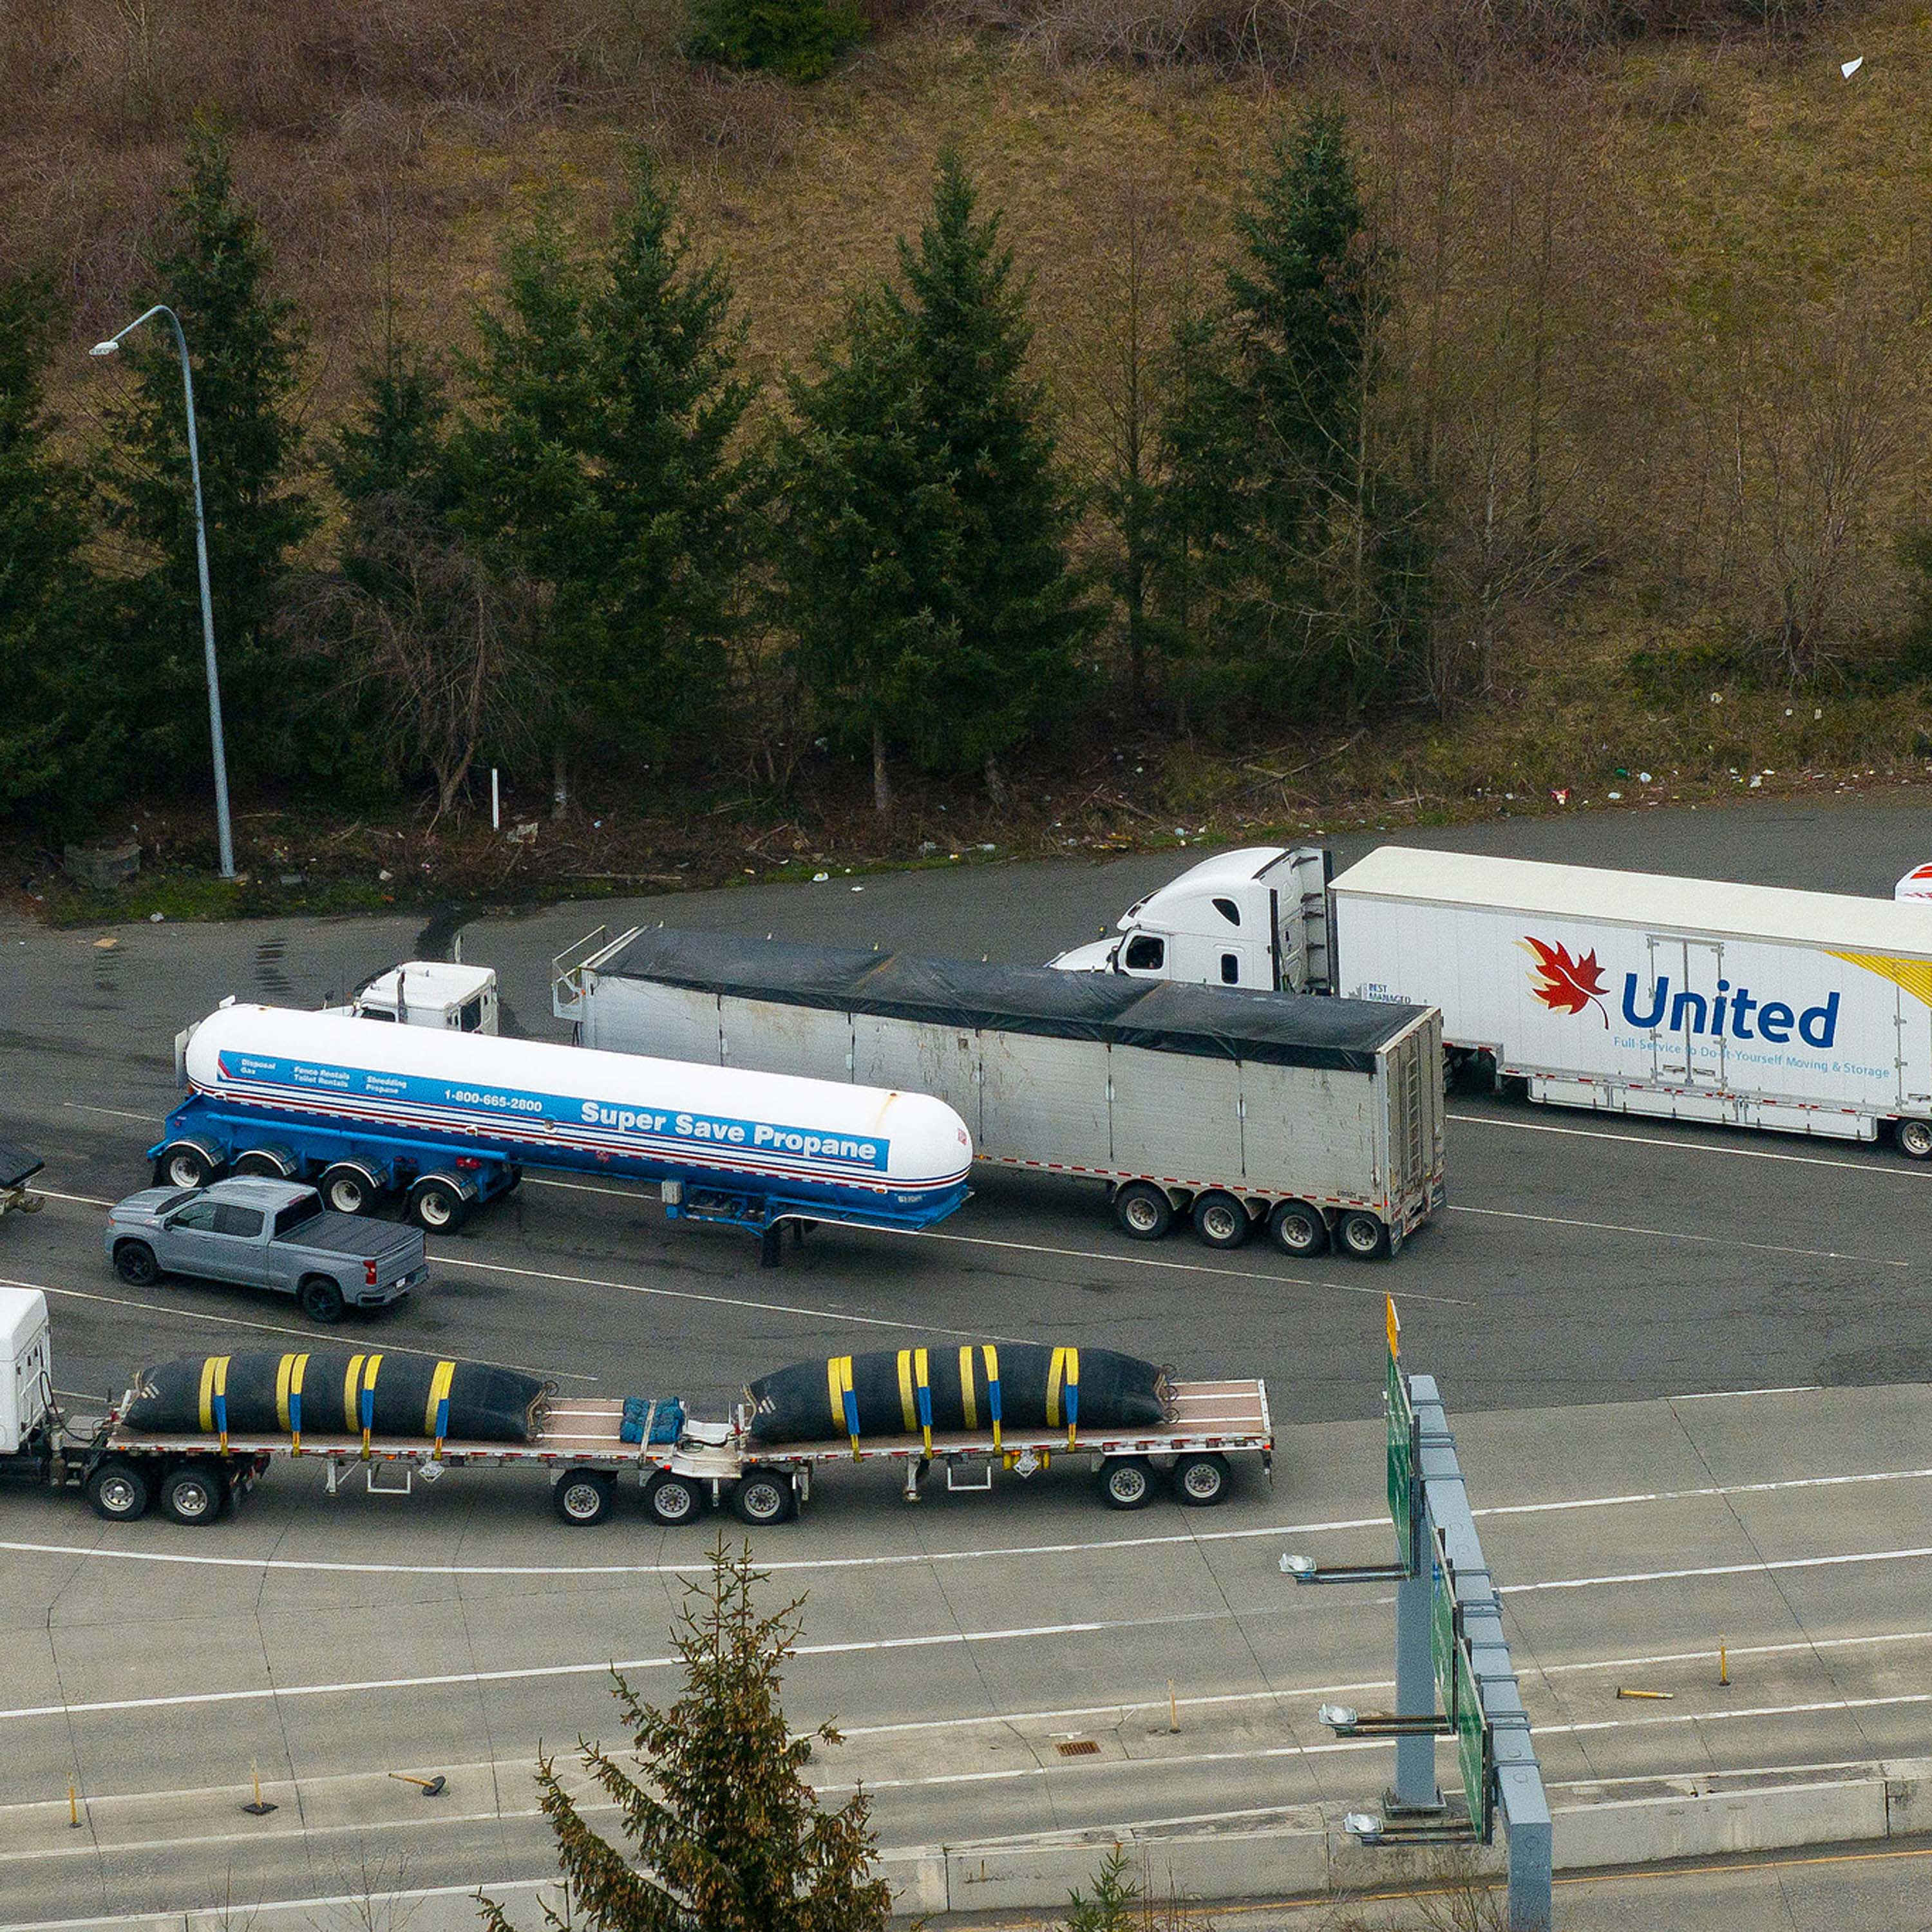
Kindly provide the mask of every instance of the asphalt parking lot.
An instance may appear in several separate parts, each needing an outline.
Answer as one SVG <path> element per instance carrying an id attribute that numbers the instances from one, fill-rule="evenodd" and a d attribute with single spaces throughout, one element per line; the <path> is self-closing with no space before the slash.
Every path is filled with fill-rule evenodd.
<path id="1" fill-rule="evenodd" d="M 902 1845 L 1365 1795 L 1387 1776 L 1379 1747 L 1338 1744 L 1312 1721 L 1321 1697 L 1386 1679 L 1390 1613 L 1374 1593 L 1294 1592 L 1274 1567 L 1286 1542 L 1336 1561 L 1379 1552 L 1381 1296 L 1399 1298 L 1410 1364 L 1439 1378 L 1474 1479 L 1546 1775 L 1556 1790 L 1918 1752 L 1929 1704 L 1931 1314 L 1922 1282 L 1932 1173 L 1889 1150 L 1618 1122 L 1458 1098 L 1451 1106 L 1449 1211 L 1385 1265 L 1128 1244 L 1084 1186 L 997 1175 L 944 1228 L 916 1239 L 822 1230 L 773 1272 L 741 1236 L 668 1224 L 642 1190 L 537 1176 L 454 1239 L 433 1243 L 434 1290 L 344 1334 L 530 1366 L 574 1388 L 727 1402 L 748 1377 L 789 1361 L 923 1335 L 1078 1341 L 1149 1355 L 1184 1374 L 1264 1375 L 1282 1433 L 1272 1491 L 1251 1472 L 1224 1509 L 1108 1515 L 1070 1471 L 907 1508 L 886 1478 L 849 1472 L 757 1552 L 810 1597 L 788 1708 L 800 1722 L 836 1712 L 850 1738 L 818 1768 L 834 1790 L 864 1778 L 887 1841 Z M 8 1923 L 204 1904 L 217 1858 L 255 1895 L 299 1897 L 371 1846 L 407 1850 L 414 1874 L 518 1877 L 544 1863 L 526 1772 L 536 1750 L 609 1725 L 602 1666 L 629 1660 L 647 1694 L 662 1681 L 669 1614 L 708 1532 L 657 1530 L 635 1511 L 582 1534 L 554 1524 L 539 1485 L 474 1474 L 406 1499 L 322 1496 L 279 1471 L 230 1524 L 201 1538 L 166 1524 L 102 1525 L 72 1498 L 0 1493 L 0 1890 Z M 420 949 L 419 920 L 124 928 L 113 937 L 0 926 L 0 1130 L 46 1155 L 47 1211 L 0 1226 L 0 1276 L 50 1292 L 62 1389 L 98 1402 L 141 1360 L 312 1334 L 288 1304 L 207 1288 L 126 1288 L 100 1252 L 100 1206 L 145 1180 L 141 1151 L 172 1098 L 172 1034 L 224 993 L 308 1004 Z M 551 1037 L 548 959 L 591 925 L 644 919 L 1031 959 L 1087 936 L 1184 861 L 1173 854 L 1105 864 L 979 868 L 484 919 L 463 928 L 464 957 L 499 967 L 509 1030 Z M 1916 808 L 1766 807 L 1499 824 L 1414 841 L 1876 892 L 1932 848 L 1932 815 Z M 254 1766 L 280 1796 L 272 1819 L 239 1819 L 232 1801 Z M 443 1772 L 452 1801 L 434 1819 L 392 1770 Z M 1613 1694 L 1636 1676 L 1672 1699 L 1635 1706 Z M 68 1782 L 88 1796 L 87 1829 L 66 1826 Z M 1712 1665 L 1720 1631 L 1737 1662 L 1724 1690 Z"/>

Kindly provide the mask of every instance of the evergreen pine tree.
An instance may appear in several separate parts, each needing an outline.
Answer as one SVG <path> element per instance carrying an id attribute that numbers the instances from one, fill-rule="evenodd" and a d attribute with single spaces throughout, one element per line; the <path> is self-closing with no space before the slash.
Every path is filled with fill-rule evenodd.
<path id="1" fill-rule="evenodd" d="M 927 586 L 936 624 L 956 638 L 928 679 L 908 730 L 920 761 L 935 768 L 984 766 L 998 794 L 997 759 L 1063 709 L 1078 685 L 1077 648 L 1098 624 L 1100 613 L 1083 600 L 1066 557 L 1072 508 L 1057 472 L 1043 388 L 1024 370 L 1031 338 L 1024 284 L 1016 278 L 1012 250 L 1000 242 L 999 214 L 977 218 L 975 190 L 961 157 L 949 148 L 939 158 L 932 212 L 916 244 L 900 242 L 902 291 L 886 298 L 908 338 L 920 396 L 920 453 L 926 476 L 948 477 L 957 520 L 956 553 L 947 572 Z"/>
<path id="2" fill-rule="evenodd" d="M 44 281 L 24 275 L 0 281 L 0 818 L 13 814 L 50 836 L 78 822 L 86 811 L 122 789 L 125 770 L 119 756 L 124 724 L 104 598 L 86 556 L 92 535 L 82 476 L 52 449 L 57 424 L 44 406 L 38 371 L 53 330 L 54 307 Z"/>
<path id="3" fill-rule="evenodd" d="M 270 291 L 270 253 L 254 212 L 236 195 L 228 141 L 217 123 L 196 122 L 166 236 L 147 256 L 148 301 L 166 302 L 179 316 L 192 361 L 213 614 L 232 774 L 240 782 L 287 770 L 294 754 L 301 717 L 301 681 L 274 624 L 278 596 L 292 553 L 315 526 L 315 513 L 295 481 L 302 441 L 292 414 L 302 339 L 292 304 Z M 134 545 L 139 568 L 125 584 L 125 672 L 135 704 L 145 766 L 175 781 L 200 784 L 208 770 L 207 704 L 182 374 L 170 332 L 158 322 L 127 339 L 122 352 L 134 379 L 132 396 L 115 414 L 116 443 L 101 474 L 107 523 Z"/>
<path id="4" fill-rule="evenodd" d="M 752 392 L 734 374 L 737 342 L 723 272 L 691 261 L 669 200 L 640 159 L 630 200 L 603 259 L 584 262 L 547 236 L 520 240 L 508 250 L 503 310 L 479 316 L 480 350 L 470 370 L 476 404 L 451 439 L 464 527 L 496 566 L 542 587 L 549 601 L 542 652 L 548 673 L 553 759 L 560 802 L 567 796 L 568 766 L 586 752 L 628 759 L 703 742 L 739 623 L 740 551 L 754 478 L 734 443 Z"/>
<path id="5" fill-rule="evenodd" d="M 765 70 L 796 83 L 808 83 L 824 77 L 842 55 L 864 38 L 865 20 L 856 0 L 688 0 L 688 25 L 685 50 L 693 58 L 740 68 Z"/>
<path id="6" fill-rule="evenodd" d="M 766 1577 L 752 1568 L 748 1545 L 733 1556 L 721 1539 L 712 1554 L 710 1588 L 692 1586 L 674 1642 L 685 1670 L 685 1694 L 665 1712 L 644 1705 L 615 1672 L 615 1696 L 649 1782 L 640 1783 L 614 1754 L 594 1744 L 580 1746 L 579 1760 L 602 1796 L 615 1808 L 622 1850 L 593 1831 L 545 1756 L 538 1764 L 540 1804 L 556 1838 L 560 1867 L 579 1922 L 544 1909 L 551 1928 L 581 1924 L 593 1932 L 884 1932 L 890 1901 L 887 1885 L 866 1875 L 876 1845 L 862 1792 L 835 1811 L 825 1811 L 802 1772 L 814 1738 L 836 1743 L 838 1733 L 829 1723 L 807 1738 L 791 1737 L 779 1701 L 781 1666 L 796 1642 L 800 1601 L 761 1614 L 753 1593 Z M 484 1920 L 495 1932 L 512 1932 L 500 1907 L 485 1900 Z"/>
<path id="7" fill-rule="evenodd" d="M 779 481 L 783 509 L 778 553 L 782 616 L 797 639 L 801 670 L 836 734 L 870 751 L 876 809 L 891 808 L 887 749 L 922 713 L 946 659 L 958 646 L 957 627 L 938 613 L 935 589 L 953 575 L 958 554 L 958 515 L 949 475 L 928 460 L 923 392 L 914 342 L 902 314 L 874 291 L 850 303 L 840 335 L 814 352 L 815 380 L 793 379 L 789 388 L 795 423 L 780 444 Z"/>

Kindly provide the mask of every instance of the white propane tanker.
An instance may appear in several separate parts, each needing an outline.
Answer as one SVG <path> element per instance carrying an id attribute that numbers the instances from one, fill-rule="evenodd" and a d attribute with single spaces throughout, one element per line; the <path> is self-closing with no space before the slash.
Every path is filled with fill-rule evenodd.
<path id="1" fill-rule="evenodd" d="M 1388 846 L 1316 888 L 1330 867 L 1322 850 L 1258 848 L 1204 861 L 1129 909 L 1117 937 L 1059 956 L 1058 968 L 1274 985 L 1281 991 L 1439 1006 L 1450 1069 L 1516 1082 L 1532 1101 L 1868 1142 L 1890 1126 L 1903 1153 L 1932 1160 L 1932 868 L 1907 874 L 1892 901 Z"/>
<path id="2" fill-rule="evenodd" d="M 577 1170 L 659 1182 L 670 1214 L 746 1226 L 764 1236 L 766 1262 L 776 1264 L 778 1233 L 787 1220 L 916 1229 L 940 1220 L 964 1202 L 972 1148 L 964 1124 L 945 1103 L 922 1094 L 664 1060 L 414 1024 L 371 1025 L 365 1018 L 229 1003 L 177 1038 L 177 1071 L 190 1092 L 150 1152 L 157 1185 L 194 1187 L 227 1170 L 314 1180 L 332 1206 L 358 1212 L 400 1191 L 410 1218 L 434 1233 L 448 1231 L 476 1205 L 514 1186 L 524 1166 Z"/>

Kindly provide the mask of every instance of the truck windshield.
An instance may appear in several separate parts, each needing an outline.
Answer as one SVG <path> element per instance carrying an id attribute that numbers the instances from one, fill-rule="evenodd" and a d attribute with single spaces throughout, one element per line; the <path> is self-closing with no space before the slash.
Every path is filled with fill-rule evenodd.
<path id="1" fill-rule="evenodd" d="M 317 1216 L 320 1210 L 320 1198 L 311 1192 L 278 1211 L 275 1218 L 274 1232 L 275 1238 L 286 1238 Z"/>

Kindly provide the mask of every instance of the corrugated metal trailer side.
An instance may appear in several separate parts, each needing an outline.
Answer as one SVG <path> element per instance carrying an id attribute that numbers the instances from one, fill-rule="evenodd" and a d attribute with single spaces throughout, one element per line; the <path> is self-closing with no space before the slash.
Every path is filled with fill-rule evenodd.
<path id="1" fill-rule="evenodd" d="M 1240 1058 L 1238 1038 L 1214 1056 L 994 1026 L 915 1019 L 657 979 L 636 964 L 607 972 L 596 955 L 559 982 L 558 1010 L 575 1017 L 584 1045 L 776 1072 L 800 1072 L 926 1093 L 946 1101 L 968 1124 L 978 1160 L 992 1166 L 1092 1178 L 1107 1184 L 1130 1234 L 1163 1233 L 1172 1212 L 1193 1213 L 1205 1196 L 1222 1196 L 1248 1217 L 1231 1240 L 1196 1225 L 1213 1244 L 1232 1246 L 1255 1225 L 1270 1225 L 1284 1250 L 1300 1258 L 1322 1250 L 1332 1234 L 1347 1251 L 1364 1256 L 1396 1247 L 1442 1202 L 1444 1160 L 1439 1017 L 1432 1009 L 1391 1028 L 1366 1070 Z M 1166 1204 L 1151 1230 L 1120 1210 L 1129 1189 L 1161 1191 Z M 1278 1209 L 1314 1208 L 1321 1237 L 1274 1225 Z M 632 934 L 601 956 L 614 961 Z"/>

